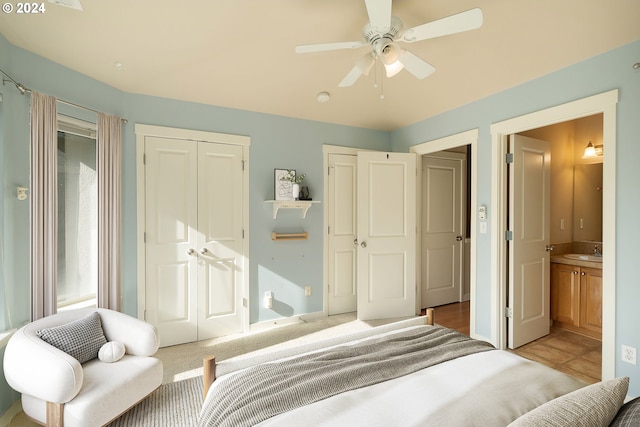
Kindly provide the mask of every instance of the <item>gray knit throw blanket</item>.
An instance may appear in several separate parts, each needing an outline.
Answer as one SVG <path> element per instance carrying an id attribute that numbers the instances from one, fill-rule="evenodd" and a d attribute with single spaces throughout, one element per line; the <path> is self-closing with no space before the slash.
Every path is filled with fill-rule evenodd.
<path id="1" fill-rule="evenodd" d="M 281 361 L 261 364 L 233 374 L 222 380 L 208 396 L 200 413 L 199 426 L 241 427 L 254 425 L 271 417 L 347 391 L 375 384 L 412 373 L 430 366 L 470 354 L 495 349 L 488 343 L 472 339 L 456 331 L 438 326 L 417 326 L 355 344 L 342 346 Z"/>

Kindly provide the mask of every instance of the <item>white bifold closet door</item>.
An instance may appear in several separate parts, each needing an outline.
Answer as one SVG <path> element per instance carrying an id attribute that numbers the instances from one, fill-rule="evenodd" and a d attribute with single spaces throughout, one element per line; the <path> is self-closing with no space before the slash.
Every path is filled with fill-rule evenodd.
<path id="1" fill-rule="evenodd" d="M 158 328 L 162 346 L 172 345 L 242 332 L 243 240 L 243 195 L 242 146 L 147 136 L 145 144 L 146 228 L 145 232 L 146 250 L 146 299 L 145 303 L 146 319 Z"/>

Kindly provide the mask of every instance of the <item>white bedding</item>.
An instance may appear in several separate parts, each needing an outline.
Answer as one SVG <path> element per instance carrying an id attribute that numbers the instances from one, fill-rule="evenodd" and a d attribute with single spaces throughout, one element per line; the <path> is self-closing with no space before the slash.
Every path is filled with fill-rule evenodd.
<path id="1" fill-rule="evenodd" d="M 427 368 L 409 375 L 371 386 L 346 392 L 271 418 L 258 425 L 263 427 L 312 426 L 479 426 L 505 426 L 518 417 L 543 403 L 583 386 L 582 382 L 538 363 L 530 361 L 507 351 L 493 350 L 466 356 Z M 208 394 L 215 393 L 216 386 L 222 383 L 233 372 L 216 379 Z M 259 356 L 259 362 L 265 361 L 263 356 Z M 313 349 L 305 348 L 305 352 Z"/>
<path id="2" fill-rule="evenodd" d="M 264 427 L 323 426 L 327 427 L 344 426 L 505 426 L 521 415 L 547 401 L 583 386 L 583 383 L 559 372 L 505 351 L 494 350 L 463 357 L 425 369 L 410 375 L 361 389 L 350 391 L 269 419 L 258 425 Z"/>

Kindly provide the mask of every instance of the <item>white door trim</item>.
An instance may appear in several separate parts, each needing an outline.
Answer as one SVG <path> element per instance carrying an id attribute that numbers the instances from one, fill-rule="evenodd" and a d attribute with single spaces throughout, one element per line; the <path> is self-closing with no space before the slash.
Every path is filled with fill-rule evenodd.
<path id="1" fill-rule="evenodd" d="M 142 124 L 135 124 L 136 140 L 136 154 L 137 222 L 136 233 L 137 255 L 137 316 L 141 319 L 145 318 L 146 280 L 146 273 L 143 262 L 146 258 L 145 237 L 145 220 L 146 216 L 145 203 L 146 194 L 145 185 L 144 155 L 145 149 L 145 137 L 150 136 L 215 143 L 238 145 L 243 147 L 242 151 L 244 163 L 243 202 L 243 216 L 242 225 L 244 232 L 243 247 L 244 257 L 243 310 L 243 330 L 248 332 L 250 324 L 249 297 L 250 293 L 249 266 L 249 235 L 249 151 L 251 140 L 249 136 L 226 134 L 186 129 L 174 128 Z"/>
<path id="2" fill-rule="evenodd" d="M 487 340 L 476 332 L 476 307 L 474 303 L 476 299 L 477 233 L 476 220 L 477 200 L 477 171 L 478 159 L 477 146 L 479 130 L 478 128 L 423 143 L 410 147 L 410 152 L 414 152 L 420 156 L 466 145 L 471 145 L 471 165 L 470 188 L 466 190 L 470 192 L 470 238 L 471 242 L 470 251 L 470 297 L 471 301 L 470 308 L 470 337 Z M 418 168 L 418 173 L 416 189 L 417 218 L 422 218 L 421 205 L 422 184 L 421 168 Z M 418 231 L 417 238 L 416 259 L 421 259 L 421 222 L 417 221 Z M 417 265 L 416 278 L 420 281 L 421 274 L 419 262 Z M 416 300 L 420 301 L 421 296 L 420 292 L 421 286 L 419 282 Z"/>
<path id="3" fill-rule="evenodd" d="M 496 207 L 491 219 L 491 229 L 493 233 L 491 241 L 491 273 L 490 277 L 491 289 L 491 342 L 499 348 L 504 349 L 506 345 L 506 319 L 503 315 L 502 307 L 506 307 L 506 246 L 504 238 L 504 228 L 500 224 L 505 224 L 506 204 L 504 189 L 506 172 L 503 166 L 506 152 L 506 139 L 507 135 L 602 113 L 603 117 L 603 143 L 608 149 L 603 162 L 603 205 L 613 209 L 603 209 L 603 247 L 607 247 L 603 254 L 603 322 L 602 347 L 602 380 L 615 377 L 615 300 L 616 266 L 615 262 L 616 236 L 616 180 L 615 176 L 616 160 L 616 106 L 618 99 L 618 89 L 549 108 L 493 124 L 490 128 L 492 156 L 494 164 L 492 168 L 491 205 Z"/>

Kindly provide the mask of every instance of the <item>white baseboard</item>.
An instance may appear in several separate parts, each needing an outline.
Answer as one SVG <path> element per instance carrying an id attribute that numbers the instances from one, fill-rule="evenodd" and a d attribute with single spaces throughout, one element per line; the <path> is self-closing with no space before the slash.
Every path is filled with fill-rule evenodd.
<path id="1" fill-rule="evenodd" d="M 277 327 L 296 324 L 305 323 L 319 318 L 326 317 L 326 314 L 323 312 L 314 312 L 316 313 L 311 313 L 287 317 L 255 323 L 250 325 L 250 333 L 260 332 L 272 329 Z"/>
<path id="2" fill-rule="evenodd" d="M 21 400 L 16 400 L 12 405 L 0 418 L 0 427 L 8 427 L 11 421 L 16 415 L 22 411 Z"/>

